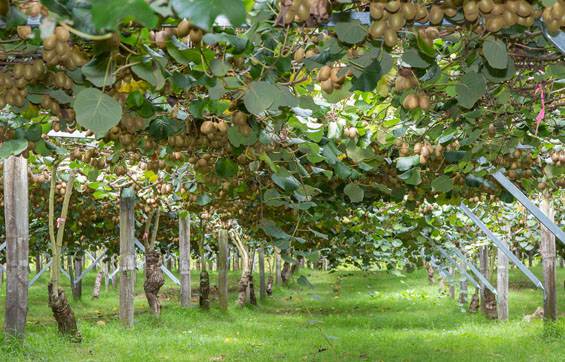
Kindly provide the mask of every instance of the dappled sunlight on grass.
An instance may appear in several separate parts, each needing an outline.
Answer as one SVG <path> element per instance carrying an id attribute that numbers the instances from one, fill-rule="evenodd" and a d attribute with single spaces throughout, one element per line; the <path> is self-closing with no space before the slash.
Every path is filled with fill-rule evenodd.
<path id="1" fill-rule="evenodd" d="M 453 300 L 438 292 L 438 285 L 428 286 L 424 270 L 398 277 L 390 274 L 342 271 L 332 274 L 303 270 L 314 286 L 311 290 L 294 282 L 287 288 L 276 288 L 273 296 L 256 307 L 239 308 L 235 306 L 236 294 L 232 292 L 229 312 L 223 313 L 217 309 L 217 301 L 213 301 L 211 311 L 202 311 L 197 307 L 183 309 L 178 306 L 177 288 L 168 282 L 162 292 L 169 297 L 164 300 L 161 318 L 156 318 L 149 313 L 143 292 L 141 274 L 137 277 L 136 314 L 135 328 L 129 330 L 123 329 L 118 319 L 118 292 L 111 288 L 96 300 L 89 298 L 94 275 L 89 275 L 84 284 L 83 302 L 72 302 L 84 340 L 83 344 L 74 344 L 58 336 L 55 324 L 47 306 L 46 283 L 43 279 L 30 290 L 30 306 L 26 341 L 21 345 L 3 344 L 0 353 L 10 361 L 253 361 L 352 361 L 367 360 L 440 361 L 444 360 L 465 361 L 487 360 L 526 361 L 563 361 L 565 324 L 562 320 L 557 323 L 552 337 L 545 338 L 543 322 L 536 320 L 530 323 L 522 321 L 523 315 L 531 313 L 542 303 L 542 292 L 529 288 L 510 289 L 510 321 L 503 323 L 488 320 L 482 316 L 467 313 Z M 512 270 L 511 280 L 522 286 L 523 278 Z M 238 278 L 237 273 L 230 273 L 230 280 L 233 286 Z M 560 297 L 559 311 L 565 310 L 565 301 Z M 564 271 L 560 269 L 558 286 L 562 284 Z M 3 301 L 0 302 L 0 322 L 3 317 Z M 197 286 L 197 276 L 193 275 L 193 288 Z"/>

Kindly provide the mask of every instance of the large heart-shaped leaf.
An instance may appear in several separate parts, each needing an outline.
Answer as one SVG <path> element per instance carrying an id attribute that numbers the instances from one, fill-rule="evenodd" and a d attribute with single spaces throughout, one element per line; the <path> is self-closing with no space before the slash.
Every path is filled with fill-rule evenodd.
<path id="1" fill-rule="evenodd" d="M 486 93 L 486 82 L 484 78 L 481 74 L 474 72 L 468 72 L 461 78 L 459 83 L 456 86 L 456 97 L 459 104 L 463 107 L 468 109 L 473 107 L 478 100 Z"/>
<path id="2" fill-rule="evenodd" d="M 239 0 L 172 0 L 171 3 L 174 10 L 179 17 L 189 19 L 195 25 L 207 31 L 211 29 L 214 23 L 219 16 L 223 16 L 228 19 L 232 26 L 237 26 L 243 24 L 246 18 L 246 12 L 243 1 Z"/>
<path id="3" fill-rule="evenodd" d="M 73 105 L 76 115 L 77 122 L 82 126 L 94 132 L 97 138 L 103 137 L 110 129 L 118 124 L 122 115 L 122 107 L 116 100 L 97 89 L 93 88 L 86 88 L 78 93 Z"/>

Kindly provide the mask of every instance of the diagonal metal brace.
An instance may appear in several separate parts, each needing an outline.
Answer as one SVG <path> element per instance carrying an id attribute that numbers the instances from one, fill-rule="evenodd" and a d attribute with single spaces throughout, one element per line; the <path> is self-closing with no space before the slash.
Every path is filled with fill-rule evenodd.
<path id="1" fill-rule="evenodd" d="M 438 246 L 437 247 L 438 249 L 443 256 L 453 265 L 470 281 L 474 284 L 476 288 L 480 289 L 480 284 L 469 274 L 467 272 L 463 267 L 452 258 L 451 257 L 444 249 Z"/>
<path id="2" fill-rule="evenodd" d="M 497 247 L 500 250 L 531 280 L 537 287 L 545 291 L 542 283 L 507 247 L 499 240 L 497 236 L 493 234 L 483 222 L 468 208 L 465 204 L 461 203 L 460 208 L 493 242 Z"/>
<path id="3" fill-rule="evenodd" d="M 5 242 L 1 244 L 0 245 L 0 251 L 2 251 L 6 246 L 6 242 Z"/>
<path id="4" fill-rule="evenodd" d="M 540 210 L 536 205 L 531 202 L 525 194 L 523 194 L 500 170 L 491 175 L 509 192 L 531 213 L 552 233 L 560 240 L 565 244 L 565 233 Z"/>
<path id="5" fill-rule="evenodd" d="M 73 282 L 75 286 L 81 281 L 83 277 L 93 269 L 107 253 L 107 249 L 105 248 L 102 253 L 98 258 L 94 259 L 91 254 L 87 252 L 86 254 L 93 260 L 92 264 L 79 275 Z"/>
<path id="6" fill-rule="evenodd" d="M 478 270 L 474 264 L 467 260 L 463 253 L 458 249 L 454 247 L 455 248 L 449 249 L 452 250 L 458 257 L 458 258 L 462 260 L 471 270 L 488 289 L 495 295 L 497 295 L 497 291 L 483 274 Z"/>

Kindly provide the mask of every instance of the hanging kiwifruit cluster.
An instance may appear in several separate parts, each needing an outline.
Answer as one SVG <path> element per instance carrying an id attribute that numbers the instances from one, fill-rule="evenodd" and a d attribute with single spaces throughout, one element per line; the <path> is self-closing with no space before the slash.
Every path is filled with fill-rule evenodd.
<path id="1" fill-rule="evenodd" d="M 413 72 L 410 68 L 402 68 L 398 70 L 398 74 L 395 80 L 394 88 L 396 92 L 401 92 L 405 90 L 414 88 L 419 86 L 419 83 Z"/>
<path id="2" fill-rule="evenodd" d="M 344 127 L 343 133 L 347 138 L 354 139 L 358 136 L 358 131 L 356 127 L 346 127 L 345 129 Z"/>
<path id="3" fill-rule="evenodd" d="M 54 33 L 43 40 L 43 60 L 50 66 L 61 65 L 70 70 L 73 70 L 87 63 L 79 49 L 70 45 L 70 32 L 62 26 L 57 26 L 54 31 Z"/>
<path id="4" fill-rule="evenodd" d="M 418 108 L 424 110 L 428 110 L 430 107 L 430 98 L 425 92 L 421 91 L 417 93 L 410 93 L 406 95 L 402 103 L 402 107 L 408 110 L 413 110 Z"/>
<path id="5" fill-rule="evenodd" d="M 227 133 L 229 127 L 228 123 L 223 120 L 215 121 L 207 120 L 202 123 L 200 128 L 200 132 L 208 138 L 211 146 L 214 147 L 220 147 L 225 144 Z"/>
<path id="6" fill-rule="evenodd" d="M 424 142 L 426 143 L 416 143 L 414 146 L 413 151 L 415 155 L 419 155 L 420 159 L 419 160 L 419 164 L 423 165 L 427 164 L 430 159 L 443 159 L 443 153 L 444 149 L 442 145 L 440 144 L 433 146 L 431 144 Z"/>
<path id="7" fill-rule="evenodd" d="M 238 127 L 240 133 L 246 136 L 250 134 L 252 130 L 248 123 L 248 116 L 245 112 L 237 111 L 233 113 L 232 118 L 232 124 L 237 127 Z"/>
<path id="8" fill-rule="evenodd" d="M 189 158 L 189 163 L 192 164 L 195 169 L 197 169 L 202 170 L 207 169 L 213 165 L 212 159 L 212 155 L 209 153 L 204 153 L 200 155 L 195 155 Z"/>
<path id="9" fill-rule="evenodd" d="M 334 67 L 325 65 L 320 68 L 316 79 L 320 82 L 321 89 L 325 92 L 331 94 L 335 90 L 340 89 L 345 81 L 346 77 L 346 74 L 343 74 L 342 67 Z"/>
<path id="10" fill-rule="evenodd" d="M 294 61 L 299 63 L 303 61 L 306 58 L 310 58 L 315 56 L 319 54 L 317 48 L 311 46 L 306 49 L 303 47 L 299 47 L 296 51 L 293 56 Z"/>
<path id="11" fill-rule="evenodd" d="M 276 21 L 276 25 L 288 25 L 294 22 L 301 23 L 305 23 L 310 26 L 326 21 L 328 19 L 331 12 L 331 6 L 329 0 L 279 0 L 280 11 Z"/>
<path id="12" fill-rule="evenodd" d="M 44 63 L 41 60 L 37 59 L 29 63 L 16 63 L 9 69 L 0 73 L 0 109 L 4 108 L 4 106 L 8 104 L 19 107 L 23 106 L 28 93 L 27 86 L 34 83 L 43 77 L 46 71 Z"/>
<path id="13" fill-rule="evenodd" d="M 165 27 L 158 31 L 150 31 L 150 39 L 154 42 L 156 46 L 162 49 L 166 47 L 171 37 L 175 36 L 186 44 L 196 45 L 200 44 L 204 35 L 203 30 L 193 25 L 188 20 L 184 19 L 174 28 L 172 27 Z"/>
<path id="14" fill-rule="evenodd" d="M 557 0 L 554 4 L 545 8 L 542 15 L 545 24 L 549 32 L 554 33 L 558 31 L 561 27 L 565 27 L 565 1 L 561 0 Z"/>
<path id="15" fill-rule="evenodd" d="M 392 47 L 397 44 L 399 39 L 397 34 L 400 29 L 405 26 L 407 22 L 418 21 L 423 22 L 428 20 L 428 9 L 422 4 L 417 4 L 410 2 L 402 2 L 399 0 L 384 2 L 371 2 L 370 7 L 370 16 L 375 20 L 371 25 L 369 29 L 369 35 L 375 39 L 383 39 L 386 46 Z"/>

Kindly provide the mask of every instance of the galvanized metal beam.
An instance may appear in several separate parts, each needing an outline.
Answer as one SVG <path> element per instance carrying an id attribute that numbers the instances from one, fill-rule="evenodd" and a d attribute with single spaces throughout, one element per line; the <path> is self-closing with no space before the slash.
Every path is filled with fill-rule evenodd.
<path id="1" fill-rule="evenodd" d="M 5 242 L 1 244 L 0 245 L 0 251 L 2 251 L 6 246 L 6 242 Z"/>
<path id="2" fill-rule="evenodd" d="M 461 251 L 455 247 L 449 249 L 454 252 L 458 257 L 458 258 L 464 262 L 479 279 L 494 295 L 498 295 L 496 289 L 488 280 L 476 267 L 473 263 L 467 260 L 467 259 Z"/>
<path id="3" fill-rule="evenodd" d="M 91 259 L 93 261 L 91 265 L 80 274 L 72 283 L 76 286 L 82 279 L 82 278 L 94 268 L 106 254 L 108 250 L 105 248 L 102 253 L 99 257 L 95 259 L 89 252 L 85 252 Z"/>
<path id="4" fill-rule="evenodd" d="M 458 263 L 442 248 L 438 246 L 436 246 L 440 253 L 453 265 L 464 275 L 464 277 L 473 283 L 477 289 L 480 289 L 480 285 L 471 275 L 467 273 L 466 269 L 464 268 Z"/>
<path id="5" fill-rule="evenodd" d="M 492 176 L 509 192 L 531 213 L 553 234 L 560 240 L 565 244 L 565 233 L 540 210 L 535 204 L 531 202 L 525 194 L 519 189 L 503 174 L 501 170 L 499 170 L 492 175 Z"/>
<path id="6" fill-rule="evenodd" d="M 499 240 L 497 236 L 493 234 L 483 222 L 468 208 L 465 204 L 461 203 L 460 208 L 488 237 L 490 239 L 491 239 L 498 249 L 502 251 L 537 287 L 545 291 L 542 283 L 504 244 Z"/>

